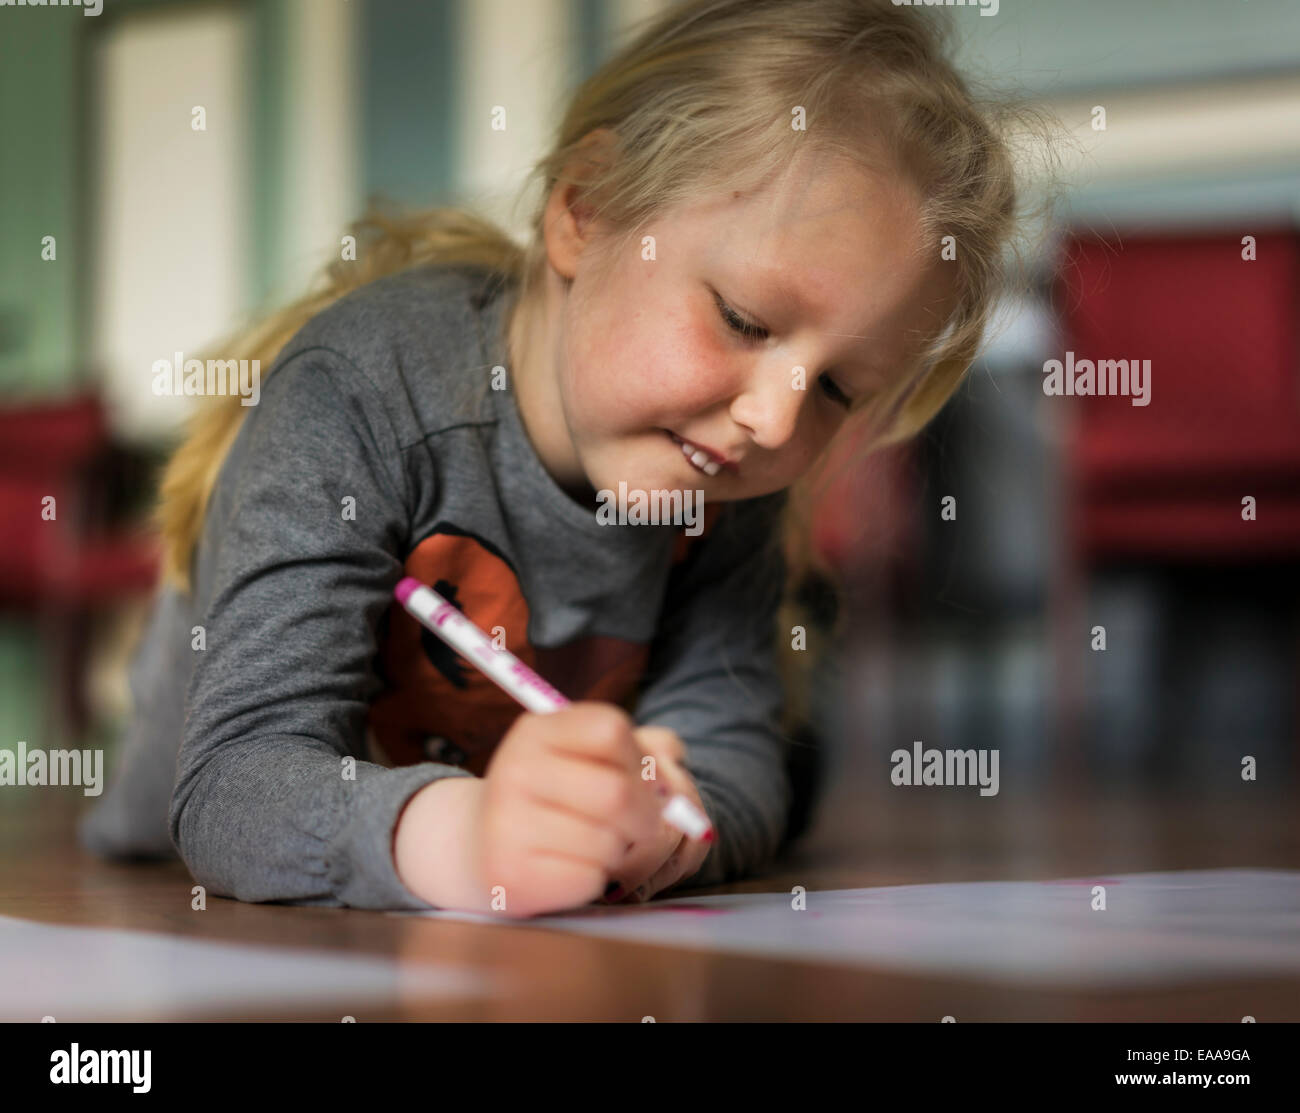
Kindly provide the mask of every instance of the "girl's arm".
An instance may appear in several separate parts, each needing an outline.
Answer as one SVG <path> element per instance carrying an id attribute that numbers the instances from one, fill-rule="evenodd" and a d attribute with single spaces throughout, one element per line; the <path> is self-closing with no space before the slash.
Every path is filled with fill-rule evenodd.
<path id="1" fill-rule="evenodd" d="M 439 778 L 471 775 L 453 766 L 428 763 L 391 770 L 365 760 L 365 724 L 369 703 L 382 686 L 374 666 L 380 626 L 392 602 L 391 589 L 402 574 L 410 517 L 403 445 L 384 406 L 399 384 L 373 384 L 356 364 L 330 349 L 298 349 L 269 375 L 228 456 L 213 494 L 197 559 L 194 615 L 203 628 L 201 649 L 178 644 L 175 653 L 196 653 L 169 815 L 171 836 L 191 872 L 211 892 L 247 900 L 381 908 L 428 908 L 400 882 L 393 858 L 393 836 L 402 807 L 422 787 Z"/>
<path id="2" fill-rule="evenodd" d="M 775 856 L 787 827 L 791 792 L 785 765 L 786 744 L 779 728 L 782 694 L 776 656 L 776 616 L 783 588 L 784 561 L 777 531 L 786 492 L 727 504 L 710 533 L 672 574 L 647 673 L 634 716 L 638 724 L 653 724 L 675 730 L 687 746 L 686 768 L 695 781 L 717 831 L 717 840 L 699 871 L 673 888 L 717 884 L 754 872 Z"/>

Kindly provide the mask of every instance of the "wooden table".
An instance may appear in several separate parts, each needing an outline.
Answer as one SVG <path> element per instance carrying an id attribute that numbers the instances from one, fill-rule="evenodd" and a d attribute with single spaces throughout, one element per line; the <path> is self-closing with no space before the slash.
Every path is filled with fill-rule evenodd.
<path id="1" fill-rule="evenodd" d="M 182 863 L 127 865 L 101 863 L 76 847 L 72 822 L 89 802 L 72 789 L 49 789 L 42 795 L 0 796 L 0 913 L 44 922 L 165 932 L 187 937 L 384 956 L 403 964 L 449 962 L 488 972 L 512 988 L 501 1000 L 393 999 L 368 1010 L 341 1000 L 335 1009 L 306 1012 L 291 1008 L 121 1016 L 117 1019 L 332 1020 L 349 1013 L 359 1021 L 605 1021 L 806 1020 L 936 1021 L 950 1014 L 960 1021 L 1169 1020 L 1300 1021 L 1300 977 L 1293 973 L 1129 990 L 1035 988 L 950 977 L 921 977 L 878 970 L 718 954 L 568 935 L 512 924 L 483 926 L 356 910 L 260 905 L 210 897 L 203 913 L 190 911 L 191 880 Z M 1026 880 L 1219 867 L 1300 868 L 1300 817 L 1283 794 L 1263 799 L 1238 788 L 1236 798 L 1213 801 L 1020 801 L 901 789 L 864 794 L 843 789 L 830 795 L 814 829 L 767 877 L 709 892 L 811 890 L 950 881 Z"/>

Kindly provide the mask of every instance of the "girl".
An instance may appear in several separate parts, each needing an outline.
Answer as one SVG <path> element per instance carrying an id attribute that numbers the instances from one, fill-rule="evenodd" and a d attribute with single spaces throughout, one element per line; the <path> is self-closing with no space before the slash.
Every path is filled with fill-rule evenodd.
<path id="1" fill-rule="evenodd" d="M 459 908 L 520 916 L 736 879 L 765 865 L 781 847 L 790 808 L 776 622 L 786 573 L 800 573 L 806 524 L 805 503 L 837 434 L 867 430 L 872 448 L 912 436 L 939 410 L 972 362 L 1004 274 L 1001 255 L 1013 229 L 1016 191 L 1010 154 L 945 57 L 941 23 L 889 0 L 694 0 L 668 10 L 575 92 L 553 150 L 535 169 L 545 186 L 526 249 L 471 215 L 441 210 L 405 220 L 363 219 L 357 260 L 333 263 L 326 288 L 282 313 L 225 357 L 260 359 L 269 370 L 257 408 L 226 397 L 201 414 L 165 473 L 160 510 L 167 574 L 132 671 L 135 720 L 115 785 L 81 827 L 84 845 L 116 857 L 179 853 L 199 883 L 237 899 L 378 908 Z M 575 701 L 552 715 L 528 714 L 393 604 L 392 587 L 406 574 L 428 583 Z M 697 492 L 705 511 L 694 526 L 605 524 L 595 507 L 623 482 L 628 490 Z M 682 791 L 711 817 L 717 841 L 690 841 L 658 819 L 663 797 Z"/>

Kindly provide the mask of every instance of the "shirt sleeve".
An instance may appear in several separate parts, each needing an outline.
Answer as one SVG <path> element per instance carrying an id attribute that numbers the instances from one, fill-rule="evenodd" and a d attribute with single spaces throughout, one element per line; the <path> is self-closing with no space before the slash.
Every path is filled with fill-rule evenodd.
<path id="1" fill-rule="evenodd" d="M 650 665 L 633 717 L 639 725 L 659 725 L 676 731 L 687 747 L 686 768 L 695 781 L 718 836 L 700 870 L 674 889 L 726 883 L 757 871 L 775 858 L 788 824 L 791 792 L 786 765 L 787 741 L 779 726 L 783 697 L 776 656 L 777 616 L 783 593 L 785 565 L 779 534 L 780 513 L 787 493 L 730 503 L 719 515 L 710 534 L 697 545 L 670 578 L 663 615 L 651 649 Z"/>
<path id="2" fill-rule="evenodd" d="M 194 642 L 175 651 L 196 653 L 168 818 L 172 841 L 196 880 L 215 894 L 251 901 L 371 908 L 428 909 L 400 882 L 393 859 L 393 834 L 400 810 L 416 790 L 441 777 L 472 775 L 453 766 L 432 763 L 389 769 L 364 759 L 368 706 L 383 684 L 375 667 L 380 631 L 401 575 L 410 522 L 402 450 L 380 392 L 356 365 L 331 349 L 314 348 L 295 353 L 266 377 L 259 404 L 248 413 L 214 488 L 198 558 Z"/>

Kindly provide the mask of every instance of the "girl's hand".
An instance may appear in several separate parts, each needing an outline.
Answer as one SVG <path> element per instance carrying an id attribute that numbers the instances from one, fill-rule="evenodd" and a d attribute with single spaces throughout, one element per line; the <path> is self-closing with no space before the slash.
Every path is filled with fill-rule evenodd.
<path id="1" fill-rule="evenodd" d="M 689 838 L 661 819 L 658 831 L 651 838 L 634 841 L 628 847 L 624 857 L 611 872 L 612 877 L 622 889 L 601 900 L 608 903 L 649 901 L 656 893 L 667 889 L 697 872 L 702 865 L 712 844 Z M 657 806 L 661 809 L 673 795 L 682 794 L 704 813 L 708 815 L 693 780 L 680 764 L 686 753 L 685 745 L 675 731 L 655 726 L 646 726 L 635 729 L 636 740 L 645 752 L 655 757 L 655 779 L 645 783 L 655 787 Z"/>
<path id="2" fill-rule="evenodd" d="M 641 780 L 643 752 L 632 717 L 614 704 L 582 700 L 553 713 L 521 713 L 499 743 L 483 779 L 481 792 L 473 795 L 463 834 L 482 904 L 493 891 L 505 897 L 504 915 L 519 918 L 581 906 L 599 897 L 632 846 L 647 844 L 663 826 L 655 781 Z"/>

